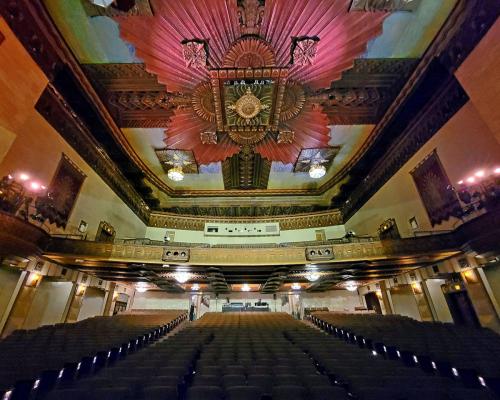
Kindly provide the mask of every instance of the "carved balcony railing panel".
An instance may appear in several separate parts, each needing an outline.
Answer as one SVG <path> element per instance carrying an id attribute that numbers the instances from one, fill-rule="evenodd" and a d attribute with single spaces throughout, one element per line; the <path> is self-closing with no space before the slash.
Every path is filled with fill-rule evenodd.
<path id="1" fill-rule="evenodd" d="M 44 230 L 24 220 L 7 213 L 0 211 L 0 256 L 5 256 L 9 255 L 22 256 L 39 255 L 46 246 L 50 237 Z"/>

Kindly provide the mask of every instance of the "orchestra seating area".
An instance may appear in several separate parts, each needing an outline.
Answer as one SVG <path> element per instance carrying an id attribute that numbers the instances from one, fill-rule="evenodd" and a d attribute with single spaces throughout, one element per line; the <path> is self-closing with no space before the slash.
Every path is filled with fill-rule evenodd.
<path id="1" fill-rule="evenodd" d="M 493 393 L 481 388 L 466 388 L 460 381 L 437 375 L 373 353 L 371 349 L 354 346 L 343 338 L 328 334 L 306 323 L 295 320 L 287 313 L 207 313 L 197 321 L 187 324 L 171 335 L 129 355 L 124 359 L 89 376 L 69 382 L 59 382 L 57 388 L 44 397 L 50 400 L 122 399 L 181 400 L 336 400 L 358 399 L 363 400 L 411 400 L 416 399 L 439 400 L 494 399 Z"/>
<path id="2" fill-rule="evenodd" d="M 128 352 L 135 350 L 163 336 L 186 318 L 186 311 L 172 310 L 163 312 L 123 314 L 110 317 L 99 316 L 74 323 L 63 323 L 45 326 L 32 330 L 17 330 L 0 342 L 0 388 L 4 394 L 3 399 L 11 400 L 32 397 L 35 392 L 41 393 L 49 389 L 57 382 L 71 381 L 97 370 L 104 365 L 112 363 Z"/>
<path id="3" fill-rule="evenodd" d="M 312 321 L 320 328 L 350 343 L 369 350 L 388 359 L 398 360 L 408 366 L 419 367 L 427 373 L 459 380 L 468 387 L 487 388 L 498 391 L 500 378 L 500 336 L 489 329 L 467 327 L 449 323 L 431 322 L 421 322 L 399 315 L 391 315 L 319 312 L 312 315 Z M 384 382 L 380 381 L 377 386 L 383 386 Z"/>

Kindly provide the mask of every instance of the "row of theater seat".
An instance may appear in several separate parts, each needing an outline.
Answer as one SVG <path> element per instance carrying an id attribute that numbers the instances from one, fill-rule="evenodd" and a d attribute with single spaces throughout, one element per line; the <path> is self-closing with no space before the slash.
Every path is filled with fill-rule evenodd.
<path id="1" fill-rule="evenodd" d="M 187 317 L 186 312 L 178 309 L 161 313 L 145 314 L 124 314 L 111 317 L 95 317 L 71 324 L 58 324 L 51 326 L 46 326 L 33 330 L 18 330 L 0 342 L 0 385 L 4 399 L 15 400 L 39 396 L 59 382 L 69 381 L 90 374 L 107 364 L 111 364 L 124 355 L 158 339 Z"/>
<path id="2" fill-rule="evenodd" d="M 283 313 L 208 313 L 192 324 L 186 324 L 179 331 L 140 350 L 86 378 L 68 382 L 61 381 L 53 392 L 49 393 L 47 400 L 128 400 L 132 399 L 169 400 L 343 400 L 351 399 L 368 400 L 411 400 L 415 399 L 438 400 L 489 400 L 493 397 L 486 391 L 465 388 L 460 382 L 427 373 L 421 369 L 402 365 L 399 361 L 386 359 L 373 350 L 354 346 L 343 338 L 328 334 L 294 319 Z"/>
<path id="3" fill-rule="evenodd" d="M 421 367 L 411 369 L 421 371 L 430 376 L 445 378 L 442 382 L 444 388 L 448 382 L 459 380 L 465 387 L 488 390 L 484 392 L 476 390 L 473 397 L 488 396 L 498 390 L 497 383 L 500 369 L 498 361 L 500 357 L 500 336 L 489 330 L 463 327 L 450 324 L 420 322 L 404 317 L 395 315 L 385 316 L 372 314 L 316 313 L 311 317 L 314 324 L 329 333 L 348 343 L 354 344 L 388 360 L 393 360 L 400 365 L 401 360 L 407 367 Z"/>
<path id="4" fill-rule="evenodd" d="M 325 375 L 319 372 L 313 359 L 284 335 L 285 331 L 303 325 L 286 314 L 278 313 L 226 313 L 222 314 L 208 313 L 194 323 L 184 327 L 176 333 L 130 356 L 111 367 L 103 369 L 92 377 L 74 382 L 70 385 L 62 384 L 48 396 L 49 400 L 71 399 L 76 400 L 92 399 L 121 400 L 135 399 L 168 400 L 258 400 L 266 398 L 277 400 L 348 400 L 348 392 L 343 388 L 336 385 Z"/>

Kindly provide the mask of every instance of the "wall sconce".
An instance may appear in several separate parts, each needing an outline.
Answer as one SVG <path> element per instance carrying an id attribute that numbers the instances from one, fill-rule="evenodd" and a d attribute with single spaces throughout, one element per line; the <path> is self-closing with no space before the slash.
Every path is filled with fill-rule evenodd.
<path id="1" fill-rule="evenodd" d="M 411 284 L 414 294 L 419 294 L 419 295 L 423 293 L 423 292 L 422 288 L 420 284 L 421 283 L 415 282 Z"/>
<path id="2" fill-rule="evenodd" d="M 463 272 L 463 277 L 464 277 L 466 282 L 470 284 L 473 283 L 478 283 L 478 280 L 476 272 L 472 269 L 470 269 L 468 270 Z"/>
<path id="3" fill-rule="evenodd" d="M 76 296 L 83 296 L 86 290 L 86 286 L 84 285 L 79 285 L 76 292 Z"/>
<path id="4" fill-rule="evenodd" d="M 383 298 L 381 290 L 378 290 L 375 292 L 377 297 L 379 300 L 383 300 Z"/>
<path id="5" fill-rule="evenodd" d="M 31 287 L 36 287 L 39 283 L 41 281 L 42 277 L 40 274 L 36 273 L 31 273 L 28 278 L 26 282 L 26 286 Z"/>

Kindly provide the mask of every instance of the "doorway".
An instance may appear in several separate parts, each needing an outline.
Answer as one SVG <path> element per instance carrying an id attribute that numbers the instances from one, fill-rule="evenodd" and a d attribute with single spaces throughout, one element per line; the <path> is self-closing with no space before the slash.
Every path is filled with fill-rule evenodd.
<path id="1" fill-rule="evenodd" d="M 372 310 L 376 312 L 378 314 L 382 314 L 382 310 L 379 299 L 376 293 L 375 292 L 371 292 L 364 295 L 367 307 L 368 310 Z"/>
<path id="2" fill-rule="evenodd" d="M 453 320 L 455 324 L 459 325 L 463 325 L 476 327 L 480 327 L 480 323 L 471 301 L 466 290 L 462 290 L 460 291 L 454 291 L 445 293 L 445 297 Z"/>

